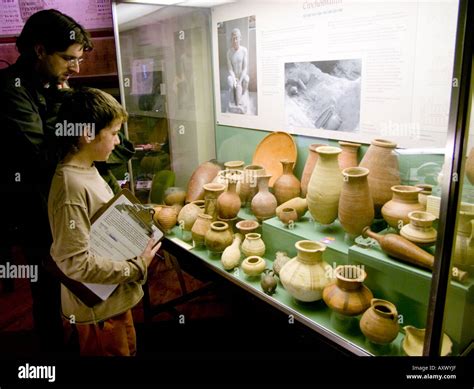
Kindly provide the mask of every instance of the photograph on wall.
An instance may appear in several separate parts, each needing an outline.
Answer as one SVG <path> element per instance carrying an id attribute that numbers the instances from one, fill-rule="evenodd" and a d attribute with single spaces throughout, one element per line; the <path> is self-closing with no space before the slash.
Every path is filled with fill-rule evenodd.
<path id="1" fill-rule="evenodd" d="M 217 23 L 218 41 L 220 93 L 221 109 L 221 113 L 230 113 L 246 115 L 258 115 L 257 84 L 256 49 L 256 20 L 255 16 L 250 16 L 237 19 Z"/>
<path id="2" fill-rule="evenodd" d="M 361 69 L 362 63 L 361 59 L 342 59 L 337 60 L 285 63 L 285 105 L 286 125 L 290 128 L 309 128 L 348 132 L 358 132 L 360 128 L 361 80 Z"/>

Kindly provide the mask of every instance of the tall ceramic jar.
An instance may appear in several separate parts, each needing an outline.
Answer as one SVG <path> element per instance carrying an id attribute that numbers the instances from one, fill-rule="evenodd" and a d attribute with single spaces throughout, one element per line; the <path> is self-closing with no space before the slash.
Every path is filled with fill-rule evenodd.
<path id="1" fill-rule="evenodd" d="M 381 209 L 384 204 L 392 198 L 392 194 L 391 187 L 400 184 L 400 178 L 398 158 L 394 151 L 398 144 L 387 140 L 379 139 L 374 139 L 358 166 L 368 168 L 370 172 L 368 179 L 369 186 L 374 203 L 375 217 L 381 218 Z"/>
<path id="2" fill-rule="evenodd" d="M 247 233 L 241 247 L 242 252 L 245 257 L 252 256 L 260 256 L 260 257 L 264 256 L 266 248 L 264 241 L 261 238 L 261 234 L 257 233 Z"/>
<path id="3" fill-rule="evenodd" d="M 343 170 L 347 168 L 353 167 L 357 167 L 359 165 L 358 158 L 358 151 L 361 145 L 361 144 L 357 143 L 353 143 L 344 141 L 339 141 L 338 143 L 342 151 L 338 158 L 339 164 L 340 169 Z"/>
<path id="4" fill-rule="evenodd" d="M 411 221 L 408 216 L 411 211 L 423 211 L 425 207 L 418 202 L 418 196 L 422 189 L 414 186 L 400 185 L 396 185 L 391 188 L 393 193 L 393 198 L 383 206 L 381 212 L 383 217 L 388 224 L 395 229 L 400 230 L 405 225 Z"/>
<path id="5" fill-rule="evenodd" d="M 336 282 L 330 284 L 323 289 L 323 299 L 330 309 L 344 316 L 356 316 L 362 313 L 370 307 L 373 294 L 363 283 L 367 275 L 363 268 L 355 265 L 345 265 L 336 267 L 335 272 Z"/>
<path id="6" fill-rule="evenodd" d="M 285 159 L 280 161 L 282 165 L 283 169 L 283 173 L 274 183 L 273 187 L 273 191 L 279 205 L 295 197 L 299 197 L 300 193 L 300 182 L 293 173 L 295 162 Z"/>
<path id="7" fill-rule="evenodd" d="M 465 169 L 466 171 L 466 175 L 469 181 L 473 186 L 474 184 L 474 147 L 472 147 L 468 156 Z"/>
<path id="8" fill-rule="evenodd" d="M 303 171 L 301 179 L 301 195 L 304 199 L 307 194 L 307 190 L 309 182 L 315 166 L 318 158 L 318 154 L 315 150 L 320 146 L 325 146 L 325 144 L 314 143 L 309 146 L 309 150 L 305 165 Z"/>
<path id="9" fill-rule="evenodd" d="M 376 344 L 385 345 L 391 343 L 397 336 L 399 332 L 398 314 L 395 305 L 388 301 L 380 299 L 372 299 L 370 308 L 365 311 L 360 320 L 360 329 L 367 339 Z"/>
<path id="10" fill-rule="evenodd" d="M 236 191 L 237 183 L 238 182 L 231 180 L 228 181 L 227 191 L 219 195 L 217 202 L 218 214 L 220 218 L 228 219 L 232 219 L 236 217 L 240 209 L 241 205 L 241 201 L 239 196 Z"/>
<path id="11" fill-rule="evenodd" d="M 338 159 L 341 149 L 337 147 L 325 146 L 321 146 L 316 149 L 319 156 L 308 186 L 307 201 L 309 210 L 314 220 L 324 225 L 330 224 L 338 217 L 338 204 L 343 182 L 343 177 L 339 168 Z"/>
<path id="12" fill-rule="evenodd" d="M 369 188 L 367 178 L 369 174 L 369 170 L 361 167 L 350 167 L 342 171 L 344 177 L 341 195 L 339 200 L 338 215 L 339 220 L 344 230 L 352 239 L 362 233 L 363 228 L 372 224 L 374 217 L 374 210 L 372 198 Z"/>
<path id="13" fill-rule="evenodd" d="M 471 270 L 474 265 L 474 210 L 459 211 L 459 221 L 455 244 L 454 261 L 453 259 L 454 265 L 459 267 L 462 269 Z"/>
<path id="14" fill-rule="evenodd" d="M 192 234 L 192 238 L 196 247 L 200 247 L 204 246 L 205 236 L 210 227 L 212 220 L 212 216 L 203 213 L 199 213 L 197 218 L 191 230 Z"/>
<path id="15" fill-rule="evenodd" d="M 244 168 L 242 181 L 240 187 L 240 192 L 241 200 L 243 205 L 250 205 L 253 198 L 256 194 L 258 192 L 257 177 L 265 175 L 265 170 L 262 166 L 258 165 L 249 165 Z"/>
<path id="16" fill-rule="evenodd" d="M 308 240 L 296 241 L 297 256 L 286 263 L 280 270 L 279 274 L 283 287 L 296 299 L 305 302 L 310 302 L 322 299 L 322 290 L 330 283 L 332 270 L 330 266 L 322 260 L 322 255 L 327 246 L 318 242 Z"/>
<path id="17" fill-rule="evenodd" d="M 277 199 L 273 194 L 269 192 L 268 186 L 271 175 L 265 175 L 257 177 L 258 187 L 258 192 L 252 200 L 251 205 L 251 209 L 256 218 L 260 221 L 268 219 L 276 215 L 275 214 L 277 203 Z"/>
<path id="18" fill-rule="evenodd" d="M 219 196 L 223 193 L 225 189 L 225 185 L 220 183 L 208 183 L 203 186 L 205 192 L 204 196 L 205 204 L 205 213 L 211 216 L 213 221 L 217 219 L 218 213 L 217 200 Z"/>
<path id="19" fill-rule="evenodd" d="M 229 228 L 228 224 L 224 222 L 219 221 L 211 222 L 210 228 L 205 235 L 205 244 L 207 248 L 211 253 L 215 254 L 219 254 L 223 252 L 225 248 L 231 245 L 233 241 L 233 235 Z"/>

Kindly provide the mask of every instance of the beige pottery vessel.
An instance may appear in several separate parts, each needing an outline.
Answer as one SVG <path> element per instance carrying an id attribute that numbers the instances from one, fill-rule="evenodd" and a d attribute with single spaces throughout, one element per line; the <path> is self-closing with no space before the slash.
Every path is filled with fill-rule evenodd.
<path id="1" fill-rule="evenodd" d="M 437 231 L 433 228 L 432 224 L 436 219 L 436 217 L 430 213 L 425 211 L 413 211 L 408 214 L 409 219 L 411 223 L 404 225 L 400 231 L 400 235 L 405 238 L 414 243 L 420 246 L 430 246 L 436 243 L 437 235 Z"/>
<path id="2" fill-rule="evenodd" d="M 403 327 L 405 332 L 405 336 L 402 342 L 402 347 L 405 354 L 409 356 L 422 356 L 423 352 L 424 342 L 426 329 L 420 329 L 410 325 Z M 442 344 L 441 349 L 441 356 L 447 356 L 451 354 L 453 344 L 451 340 L 447 334 L 443 334 Z"/>
<path id="3" fill-rule="evenodd" d="M 405 225 L 409 224 L 410 220 L 408 216 L 411 211 L 423 211 L 425 207 L 418 202 L 418 196 L 422 189 L 414 186 L 398 185 L 391 187 L 393 194 L 392 200 L 388 201 L 382 208 L 381 212 L 383 217 L 388 224 L 395 229 L 400 230 Z"/>
<path id="4" fill-rule="evenodd" d="M 386 345 L 392 342 L 397 336 L 399 332 L 398 313 L 394 304 L 388 301 L 380 299 L 372 299 L 370 308 L 365 311 L 360 320 L 360 329 L 367 339 L 376 344 Z"/>
<path id="5" fill-rule="evenodd" d="M 264 256 L 266 248 L 264 241 L 261 238 L 261 234 L 257 233 L 247 233 L 241 247 L 242 252 L 245 257 L 252 256 Z"/>
<path id="6" fill-rule="evenodd" d="M 301 195 L 304 199 L 307 194 L 307 190 L 310 179 L 317 161 L 318 157 L 318 153 L 316 153 L 316 149 L 320 146 L 326 146 L 326 144 L 313 143 L 309 146 L 308 150 L 308 154 L 301 178 Z"/>
<path id="7" fill-rule="evenodd" d="M 221 258 L 221 262 L 225 270 L 231 270 L 240 265 L 241 257 L 240 245 L 243 237 L 238 233 L 234 235 L 234 239 L 231 245 L 225 248 L 222 254 Z"/>

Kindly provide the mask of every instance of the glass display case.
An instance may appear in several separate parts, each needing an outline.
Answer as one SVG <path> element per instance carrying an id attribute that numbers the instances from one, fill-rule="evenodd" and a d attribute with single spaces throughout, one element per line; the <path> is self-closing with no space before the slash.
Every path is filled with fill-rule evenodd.
<path id="1" fill-rule="evenodd" d="M 331 340 L 336 345 L 357 355 L 464 355 L 471 352 L 474 335 L 474 270 L 474 147 L 472 130 L 472 28 L 467 21 L 473 7 L 466 1 L 424 2 L 382 2 L 370 5 L 358 1 L 315 3 L 302 1 L 274 2 L 264 0 L 198 7 L 146 5 L 120 1 L 113 4 L 122 98 L 130 115 L 127 134 L 138 150 L 129 168 L 135 193 L 143 202 L 176 207 L 173 223 L 166 228 L 167 247 L 200 263 Z M 160 208 L 156 220 L 160 223 Z"/>

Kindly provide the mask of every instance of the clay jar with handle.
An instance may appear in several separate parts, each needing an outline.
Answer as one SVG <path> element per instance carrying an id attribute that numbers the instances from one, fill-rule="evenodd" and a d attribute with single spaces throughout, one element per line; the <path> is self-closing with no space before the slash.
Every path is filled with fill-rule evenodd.
<path id="1" fill-rule="evenodd" d="M 373 298 L 373 294 L 363 283 L 366 278 L 367 274 L 361 267 L 353 265 L 344 265 L 336 267 L 335 272 L 336 282 L 325 287 L 323 291 L 323 299 L 330 309 L 342 315 L 349 316 L 356 316 L 364 312 L 370 305 Z"/>
<path id="2" fill-rule="evenodd" d="M 368 169 L 359 167 L 353 167 L 342 170 L 342 173 L 344 177 L 341 195 L 339 200 L 338 215 L 339 220 L 344 230 L 352 239 L 362 233 L 363 228 L 372 224 L 374 217 L 374 210 L 372 198 L 369 188 L 367 178 L 369 174 Z"/>
<path id="3" fill-rule="evenodd" d="M 218 164 L 212 161 L 208 161 L 200 165 L 193 173 L 188 183 L 186 194 L 186 203 L 188 203 L 197 200 L 204 199 L 204 190 L 203 186 L 208 183 L 212 182 L 217 175 L 221 168 Z"/>
<path id="4" fill-rule="evenodd" d="M 332 270 L 330 266 L 322 260 L 322 255 L 327 246 L 318 242 L 306 240 L 296 242 L 297 256 L 288 261 L 280 270 L 279 274 L 283 287 L 296 299 L 305 302 L 313 302 L 321 299 L 323 289 L 330 283 Z"/>
<path id="5" fill-rule="evenodd" d="M 455 244 L 454 257 L 453 261 L 455 265 L 461 268 L 472 272 L 474 264 L 474 210 L 469 210 L 465 211 L 461 210 L 459 213 L 459 218 L 458 227 Z M 466 208 L 462 206 L 461 209 Z"/>
<path id="6" fill-rule="evenodd" d="M 264 256 L 266 248 L 264 242 L 261 238 L 261 234 L 255 233 L 247 233 L 241 247 L 242 252 L 245 257 L 252 256 Z"/>
<path id="7" fill-rule="evenodd" d="M 280 161 L 282 165 L 283 169 L 283 174 L 274 182 L 273 189 L 274 194 L 279 205 L 295 197 L 299 197 L 300 193 L 300 182 L 293 173 L 295 162 L 284 159 Z"/>
<path id="8" fill-rule="evenodd" d="M 240 193 L 242 204 L 246 205 L 250 205 L 253 198 L 257 194 L 258 190 L 257 177 L 265 175 L 265 170 L 262 166 L 258 165 L 249 165 L 244 168 L 242 181 L 240 187 Z"/>
<path id="9" fill-rule="evenodd" d="M 391 233 L 383 235 L 371 231 L 369 227 L 365 227 L 361 234 L 365 237 L 371 237 L 377 241 L 383 251 L 392 256 L 403 261 L 423 267 L 428 269 L 432 269 L 434 264 L 434 256 L 424 250 L 401 236 Z"/>
<path id="10" fill-rule="evenodd" d="M 474 147 L 472 147 L 469 153 L 467 160 L 465 169 L 466 171 L 466 175 L 469 181 L 473 186 L 474 184 Z"/>
<path id="11" fill-rule="evenodd" d="M 399 332 L 398 313 L 394 304 L 388 301 L 380 299 L 372 299 L 370 308 L 365 311 L 360 320 L 360 329 L 367 339 L 376 344 L 386 345 L 392 342 L 397 336 Z"/>
<path id="12" fill-rule="evenodd" d="M 432 224 L 437 218 L 430 213 L 425 211 L 413 211 L 408 214 L 409 219 L 410 223 L 402 227 L 400 231 L 400 235 L 405 238 L 414 243 L 420 246 L 429 246 L 433 245 L 436 241 L 437 237 L 437 231 L 433 228 Z"/>
<path id="13" fill-rule="evenodd" d="M 326 144 L 313 143 L 309 147 L 308 154 L 301 178 L 301 194 L 304 199 L 307 194 L 307 190 L 309 182 L 315 166 L 318 158 L 318 154 L 315 150 L 320 146 L 326 146 Z"/>
<path id="14" fill-rule="evenodd" d="M 218 214 L 220 218 L 228 219 L 232 219 L 236 217 L 240 209 L 241 205 L 241 201 L 239 196 L 236 191 L 237 182 L 232 180 L 228 181 L 227 191 L 219 195 L 217 202 Z"/>
<path id="15" fill-rule="evenodd" d="M 382 139 L 374 139 L 360 162 L 359 166 L 364 167 L 369 169 L 368 183 L 374 203 L 375 217 L 381 218 L 381 207 L 392 198 L 392 194 L 391 187 L 400 184 L 400 178 L 398 158 L 394 150 L 397 146 L 397 143 Z"/>
<path id="16" fill-rule="evenodd" d="M 192 238 L 196 247 L 200 247 L 204 246 L 205 236 L 210 227 L 212 220 L 211 216 L 203 213 L 199 213 L 197 218 L 191 230 L 192 234 Z"/>
<path id="17" fill-rule="evenodd" d="M 425 207 L 418 202 L 418 196 L 422 189 L 414 186 L 396 185 L 391 188 L 393 195 L 392 200 L 388 201 L 382 208 L 381 212 L 383 217 L 388 224 L 395 229 L 400 230 L 402 227 L 410 222 L 408 214 L 413 211 L 423 211 Z"/>
<path id="18" fill-rule="evenodd" d="M 339 141 L 338 143 L 342 151 L 338 158 L 339 166 L 341 170 L 352 167 L 356 167 L 359 165 L 358 158 L 358 151 L 361 145 L 361 144 L 357 143 L 353 143 L 344 141 Z"/>
<path id="19" fill-rule="evenodd" d="M 343 182 L 343 177 L 339 168 L 338 159 L 341 149 L 337 147 L 322 146 L 315 149 L 319 156 L 308 186 L 307 201 L 309 210 L 314 220 L 324 225 L 330 224 L 338 217 L 338 204 Z"/>
<path id="20" fill-rule="evenodd" d="M 277 205 L 277 200 L 273 194 L 269 192 L 268 186 L 271 175 L 265 175 L 257 177 L 258 187 L 258 192 L 252 200 L 251 205 L 251 209 L 257 220 L 262 221 L 270 218 L 275 216 L 275 212 Z"/>
<path id="21" fill-rule="evenodd" d="M 205 245 L 210 252 L 214 254 L 219 254 L 223 252 L 225 248 L 231 245 L 233 241 L 233 235 L 229 228 L 228 224 L 224 222 L 219 221 L 211 222 L 210 228 L 205 235 Z"/>

